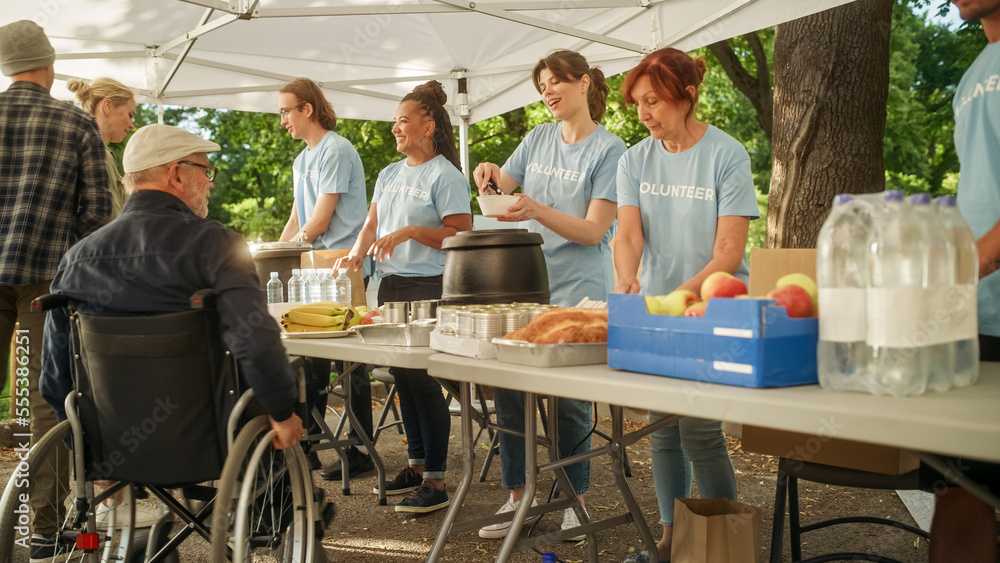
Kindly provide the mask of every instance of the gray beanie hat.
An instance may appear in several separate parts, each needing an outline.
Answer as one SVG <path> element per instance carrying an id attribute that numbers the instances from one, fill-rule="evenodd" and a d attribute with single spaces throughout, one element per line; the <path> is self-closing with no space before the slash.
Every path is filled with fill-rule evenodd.
<path id="1" fill-rule="evenodd" d="M 53 64 L 55 59 L 55 53 L 41 26 L 29 20 L 21 20 L 10 24 L 0 27 L 0 70 L 6 76 L 10 76 L 24 72 L 47 67 Z"/>

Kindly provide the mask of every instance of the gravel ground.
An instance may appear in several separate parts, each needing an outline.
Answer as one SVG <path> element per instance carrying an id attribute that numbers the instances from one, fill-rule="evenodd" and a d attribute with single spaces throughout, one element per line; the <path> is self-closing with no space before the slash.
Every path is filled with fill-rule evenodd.
<path id="1" fill-rule="evenodd" d="M 444 515 L 444 510 L 417 518 L 401 518 L 391 507 L 400 497 L 389 497 L 389 506 L 378 506 L 376 496 L 370 492 L 376 481 L 373 471 L 352 480 L 350 497 L 341 494 L 339 482 L 326 483 L 315 473 L 316 484 L 326 489 L 328 497 L 338 504 L 339 512 L 322 543 L 329 561 L 371 562 L 418 561 L 426 559 Z M 927 543 L 908 533 L 879 526 L 853 524 L 806 534 L 803 544 L 803 556 L 807 557 L 834 550 L 879 554 L 907 563 L 927 560 Z M 804 482 L 800 483 L 800 507 L 803 523 L 845 515 L 881 516 L 915 524 L 895 492 L 849 489 Z M 768 561 L 777 461 L 773 457 L 741 451 L 739 439 L 730 439 L 729 443 L 739 486 L 739 500 L 762 509 L 760 562 Z M 613 481 L 610 461 L 600 458 L 592 463 L 590 493 L 585 497 L 592 520 L 625 513 L 624 503 Z M 655 538 L 659 536 L 658 512 L 652 482 L 648 441 L 644 439 L 628 450 L 633 473 L 630 483 Z M 508 496 L 500 487 L 499 460 L 495 460 L 485 483 L 474 482 L 459 518 L 474 518 L 493 514 Z M 485 562 L 495 560 L 501 541 L 480 539 L 474 530 L 452 536 L 441 560 L 453 562 Z M 598 532 L 600 561 L 617 562 L 642 546 L 634 525 Z M 401 435 L 390 430 L 381 437 L 378 445 L 389 479 L 398 472 L 406 458 L 406 445 Z M 587 543 L 559 543 L 545 547 L 566 562 L 587 561 Z M 458 418 L 453 416 L 452 446 L 448 465 L 454 473 L 461 468 Z M 188 540 L 181 553 L 181 561 L 206 561 L 202 540 Z M 532 534 L 558 530 L 561 516 L 555 513 L 542 517 Z M 15 464 L 11 451 L 0 452 L 0 482 L 6 482 Z M 539 483 L 537 499 L 544 501 L 550 490 L 553 478 L 545 475 Z M 541 561 L 541 555 L 530 551 L 517 554 L 510 560 L 517 562 Z M 486 452 L 486 444 L 477 444 L 477 472 Z M 323 462 L 331 462 L 337 455 L 330 450 L 319 453 Z M 600 419 L 598 427 L 610 433 L 610 419 Z M 786 538 L 783 561 L 790 561 Z M 539 459 L 547 459 L 547 454 L 540 450 Z"/>

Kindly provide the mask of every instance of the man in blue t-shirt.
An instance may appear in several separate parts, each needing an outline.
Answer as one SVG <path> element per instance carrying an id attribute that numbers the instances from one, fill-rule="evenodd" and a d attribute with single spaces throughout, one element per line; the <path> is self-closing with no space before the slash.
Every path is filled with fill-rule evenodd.
<path id="1" fill-rule="evenodd" d="M 308 78 L 299 78 L 282 87 L 279 94 L 279 111 L 282 124 L 293 138 L 304 141 L 306 146 L 293 162 L 294 201 L 291 213 L 279 241 L 309 241 L 315 250 L 339 250 L 352 248 L 367 215 L 366 190 L 363 166 L 357 151 L 347 140 L 333 131 L 336 126 L 335 112 L 317 84 Z M 367 365 L 359 365 L 351 374 L 351 407 L 368 436 L 372 436 L 371 392 Z M 351 446 L 345 451 L 351 476 L 373 469 L 374 465 L 363 445 L 358 448 Z M 320 383 L 329 381 L 331 361 L 313 357 L 310 361 L 311 373 Z M 335 461 L 320 474 L 327 480 L 341 480 L 341 463 Z M 325 414 L 327 395 L 323 392 L 313 407 Z M 312 451 L 310 461 L 314 470 L 319 464 L 318 457 Z M 358 430 L 352 427 L 348 436 L 356 439 Z M 369 269 L 367 261 L 364 268 L 366 286 Z M 335 368 L 339 371 L 344 368 L 338 361 Z M 310 431 L 319 430 L 314 424 Z"/>
<path id="2" fill-rule="evenodd" d="M 961 164 L 957 204 L 976 237 L 979 256 L 978 316 L 981 360 L 1000 361 L 1000 273 L 995 273 L 1000 265 L 1000 0 L 951 0 L 957 6 L 963 20 L 980 20 L 989 43 L 962 78 L 954 98 L 956 148 Z M 952 486 L 948 476 L 922 469 L 924 485 L 928 484 L 927 476 L 937 477 L 933 484 L 937 500 L 932 526 L 929 559 L 931 563 L 953 561 L 995 563 L 997 555 L 996 526 L 993 508 L 963 488 Z M 986 484 L 995 495 L 1000 489 L 1000 466 L 972 460 L 952 459 L 946 462 L 978 483 Z"/>

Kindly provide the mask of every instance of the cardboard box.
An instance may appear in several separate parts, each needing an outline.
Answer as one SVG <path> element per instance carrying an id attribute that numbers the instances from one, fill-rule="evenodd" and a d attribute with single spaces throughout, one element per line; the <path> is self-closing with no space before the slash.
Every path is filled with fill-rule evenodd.
<path id="1" fill-rule="evenodd" d="M 316 250 L 302 253 L 301 258 L 301 268 L 324 268 L 329 269 L 333 267 L 338 259 L 347 255 L 351 251 L 347 250 Z M 348 277 L 351 281 L 352 301 L 353 306 L 366 305 L 366 300 L 365 289 L 363 273 L 360 269 L 356 271 L 348 269 L 347 273 Z"/>
<path id="2" fill-rule="evenodd" d="M 742 446 L 745 451 L 760 453 L 835 466 L 894 475 L 908 472 L 919 466 L 919 460 L 910 452 L 895 448 L 837 439 L 823 433 L 821 428 L 815 434 L 801 433 L 744 425 L 742 432 Z M 778 278 L 791 273 L 803 273 L 815 279 L 816 261 L 815 249 L 752 249 L 750 256 L 750 276 L 749 291 L 751 295 L 764 295 L 772 289 Z"/>
<path id="3" fill-rule="evenodd" d="M 919 467 L 919 459 L 911 452 L 897 448 L 833 438 L 820 429 L 816 434 L 809 434 L 744 425 L 742 431 L 742 447 L 744 451 L 760 453 L 792 459 L 890 475 L 900 475 L 911 471 Z"/>
<path id="4" fill-rule="evenodd" d="M 764 296 L 775 287 L 775 283 L 782 276 L 793 273 L 802 273 L 816 280 L 816 249 L 766 249 L 756 248 L 751 250 L 749 262 L 750 272 L 748 291 L 750 296 Z"/>
<path id="5" fill-rule="evenodd" d="M 609 294 L 608 363 L 611 368 L 716 383 L 749 387 L 774 387 L 817 383 L 816 352 L 818 324 L 816 319 L 793 319 L 788 317 L 785 309 L 766 299 L 716 299 L 710 301 L 702 318 L 648 314 L 642 295 Z"/>

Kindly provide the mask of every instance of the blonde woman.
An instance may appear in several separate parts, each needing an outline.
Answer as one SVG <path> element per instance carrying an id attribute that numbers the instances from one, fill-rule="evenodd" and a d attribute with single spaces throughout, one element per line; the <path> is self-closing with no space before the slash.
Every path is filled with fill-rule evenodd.
<path id="1" fill-rule="evenodd" d="M 72 80 L 67 83 L 67 88 L 75 94 L 83 109 L 95 116 L 103 139 L 105 143 L 120 143 L 134 127 L 133 121 L 136 108 L 136 102 L 133 91 L 119 82 L 110 78 L 102 77 L 88 83 L 82 80 Z M 122 177 L 118 171 L 114 155 L 108 148 L 107 153 L 107 166 L 111 184 L 109 188 L 112 195 L 112 219 L 117 218 L 129 195 L 122 182 Z"/>

